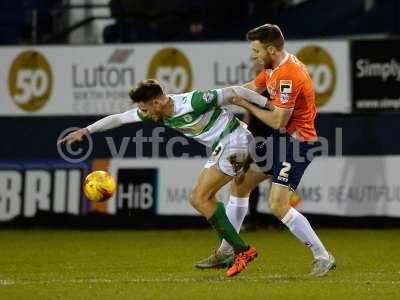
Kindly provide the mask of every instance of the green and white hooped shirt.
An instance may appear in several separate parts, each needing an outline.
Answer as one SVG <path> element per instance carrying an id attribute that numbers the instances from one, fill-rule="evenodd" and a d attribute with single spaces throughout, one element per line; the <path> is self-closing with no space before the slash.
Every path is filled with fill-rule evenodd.
<path id="1" fill-rule="evenodd" d="M 182 94 L 168 95 L 174 103 L 175 111 L 172 117 L 161 121 L 164 125 L 174 129 L 208 147 L 214 148 L 222 138 L 226 136 L 236 129 L 240 125 L 240 121 L 230 112 L 220 106 L 223 100 L 222 92 L 219 88 L 215 90 L 201 91 L 197 90 L 187 93 Z M 141 121 L 148 121 L 136 107 L 133 111 Z"/>

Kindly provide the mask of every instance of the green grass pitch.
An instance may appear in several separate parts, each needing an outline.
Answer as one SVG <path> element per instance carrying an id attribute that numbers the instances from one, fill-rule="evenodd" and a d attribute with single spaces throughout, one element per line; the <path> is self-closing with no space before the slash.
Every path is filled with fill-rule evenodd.
<path id="1" fill-rule="evenodd" d="M 215 236 L 211 230 L 155 231 L 68 231 L 56 230 L 0 231 L 0 299 L 197 299 L 392 299 L 400 299 L 400 230 L 319 230 L 320 237 L 337 258 L 338 268 L 323 278 L 311 278 L 306 275 L 310 271 L 311 256 L 308 250 L 286 231 L 269 231 L 263 230 L 242 234 L 259 250 L 259 256 L 244 272 L 233 278 L 225 278 L 223 269 L 198 271 L 192 266 L 197 260 L 206 256 L 216 244 Z"/>

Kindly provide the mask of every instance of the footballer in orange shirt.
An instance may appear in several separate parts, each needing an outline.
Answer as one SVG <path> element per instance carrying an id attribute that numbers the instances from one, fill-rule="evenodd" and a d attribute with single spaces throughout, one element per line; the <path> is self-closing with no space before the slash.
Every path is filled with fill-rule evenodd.
<path id="1" fill-rule="evenodd" d="M 312 80 L 309 75 L 305 66 L 293 55 L 288 53 L 284 48 L 284 38 L 279 26 L 272 24 L 266 24 L 251 30 L 247 33 L 247 38 L 251 43 L 252 53 L 257 62 L 265 67 L 254 80 L 243 86 L 260 94 L 248 93 L 247 97 L 235 97 L 233 104 L 240 105 L 268 126 L 274 129 L 272 135 L 256 144 L 253 158 L 255 162 L 241 178 L 237 178 L 232 184 L 230 200 L 226 209 L 229 220 L 239 228 L 244 219 L 236 217 L 245 215 L 244 208 L 252 189 L 264 180 L 271 179 L 272 183 L 268 199 L 269 208 L 273 215 L 280 219 L 301 242 L 311 249 L 314 259 L 310 276 L 323 276 L 336 267 L 336 261 L 332 254 L 327 251 L 308 221 L 302 214 L 290 205 L 290 200 L 313 156 L 320 146 L 314 124 L 316 114 L 315 97 Z M 200 268 L 220 266 L 229 261 L 231 250 L 228 243 L 224 240 L 218 250 L 209 257 L 195 265 Z M 247 101 L 266 91 L 268 91 L 269 97 L 266 107 L 261 108 Z"/>
<path id="2" fill-rule="evenodd" d="M 285 127 L 288 134 L 295 138 L 304 141 L 317 141 L 317 136 L 314 124 L 314 120 L 316 115 L 315 96 L 313 88 L 313 83 L 304 65 L 293 55 L 286 53 L 279 65 L 274 69 L 266 69 L 262 71 L 253 82 L 256 88 L 260 90 L 267 90 L 270 96 L 271 102 L 275 107 L 287 110 L 287 114 L 291 114 Z M 280 126 L 272 126 L 276 128 Z"/>

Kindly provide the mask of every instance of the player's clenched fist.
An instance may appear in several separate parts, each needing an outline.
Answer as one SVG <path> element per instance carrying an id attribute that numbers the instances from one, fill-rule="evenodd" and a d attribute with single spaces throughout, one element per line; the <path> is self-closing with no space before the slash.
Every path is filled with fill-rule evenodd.
<path id="1" fill-rule="evenodd" d="M 77 141 L 82 141 L 82 140 L 84 137 L 89 135 L 89 133 L 88 129 L 84 128 L 82 128 L 80 129 L 75 131 L 68 134 L 68 135 L 61 139 L 57 141 L 57 144 L 66 144 L 68 145 L 73 143 Z"/>
<path id="2" fill-rule="evenodd" d="M 243 108 L 246 104 L 248 102 L 241 97 L 232 89 L 232 92 L 234 96 L 232 98 L 230 102 L 235 105 L 242 106 Z"/>

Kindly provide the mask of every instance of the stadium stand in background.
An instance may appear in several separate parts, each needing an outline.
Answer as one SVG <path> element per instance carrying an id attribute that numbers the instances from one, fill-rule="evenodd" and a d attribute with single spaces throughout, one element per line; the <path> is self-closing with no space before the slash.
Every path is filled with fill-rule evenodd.
<path id="1" fill-rule="evenodd" d="M 400 31 L 400 3 L 395 0 L 384 0 L 380 1 L 368 0 L 329 1 L 319 0 L 285 0 L 263 1 L 258 0 L 234 2 L 226 1 L 198 0 L 194 1 L 176 0 L 167 2 L 158 0 L 138 0 L 134 1 L 124 0 L 98 1 L 79 1 L 51 0 L 9 0 L 0 2 L 0 44 L 48 44 L 69 42 L 69 34 L 87 24 L 106 19 L 109 24 L 104 27 L 102 40 L 106 43 L 124 43 L 166 41 L 243 40 L 246 29 L 268 22 L 280 24 L 289 39 L 297 38 L 350 36 L 355 35 L 398 35 Z M 84 18 L 71 24 L 71 16 L 79 10 L 83 11 Z M 105 15 L 90 15 L 87 10 L 104 9 L 109 13 Z M 305 16 L 300 23 L 296 16 Z M 345 1 L 345 6 L 339 3 Z M 88 43 L 94 42 L 89 39 Z"/>

